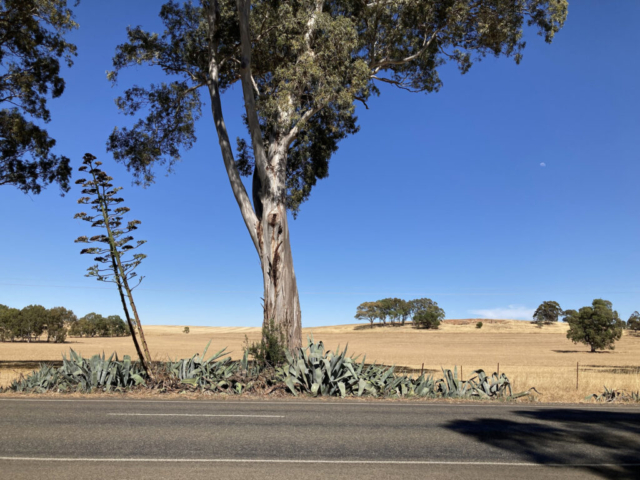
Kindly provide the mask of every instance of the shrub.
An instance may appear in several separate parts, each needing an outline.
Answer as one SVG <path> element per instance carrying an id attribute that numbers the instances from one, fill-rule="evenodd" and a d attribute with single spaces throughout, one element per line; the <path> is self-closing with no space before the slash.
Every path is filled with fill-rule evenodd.
<path id="1" fill-rule="evenodd" d="M 476 323 L 476 327 L 477 329 L 481 329 L 483 326 L 483 322 L 480 321 Z"/>
<path id="2" fill-rule="evenodd" d="M 592 307 L 583 307 L 577 312 L 574 310 L 569 310 L 565 312 L 565 321 L 569 323 L 570 327 L 566 337 L 576 343 L 583 343 L 589 345 L 592 351 L 608 349 L 613 351 L 615 341 L 619 340 L 622 335 L 622 322 L 619 318 L 617 312 L 613 310 L 611 302 L 600 299 L 595 299 L 592 303 Z"/>
<path id="3" fill-rule="evenodd" d="M 189 334 L 190 332 L 190 328 L 187 326 L 185 326 L 183 330 L 184 335 L 185 334 Z"/>
<path id="4" fill-rule="evenodd" d="M 247 336 L 245 334 L 245 345 L 244 350 L 246 354 L 252 356 L 254 361 L 261 367 L 273 367 L 281 365 L 286 361 L 286 352 L 284 334 L 272 318 L 267 324 L 263 324 L 262 331 L 262 337 L 260 342 L 250 344 Z"/>

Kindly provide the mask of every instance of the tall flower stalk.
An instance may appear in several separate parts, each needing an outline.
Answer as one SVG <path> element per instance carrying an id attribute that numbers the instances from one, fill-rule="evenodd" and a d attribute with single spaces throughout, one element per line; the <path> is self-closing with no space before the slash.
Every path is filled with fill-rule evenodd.
<path id="1" fill-rule="evenodd" d="M 135 269 L 147 255 L 133 252 L 147 241 L 138 239 L 133 245 L 134 238 L 129 234 L 138 228 L 140 220 L 129 220 L 123 228 L 123 217 L 131 210 L 124 206 L 117 206 L 125 200 L 117 195 L 123 187 L 113 187 L 112 178 L 99 168 L 102 164 L 92 155 L 88 153 L 83 156 L 83 164 L 78 171 L 89 173 L 90 177 L 77 180 L 75 184 L 81 184 L 83 197 L 78 200 L 78 204 L 89 205 L 97 213 L 91 214 L 83 212 L 76 214 L 74 218 L 78 218 L 91 223 L 92 227 L 103 228 L 107 233 L 89 237 L 81 236 L 74 242 L 96 245 L 82 249 L 81 254 L 97 255 L 93 258 L 97 263 L 88 268 L 87 277 L 95 277 L 99 281 L 109 282 L 117 285 L 126 319 L 130 327 L 134 344 L 142 366 L 151 379 L 153 379 L 150 355 L 132 292 L 141 282 L 144 277 L 137 276 Z M 131 280 L 137 283 L 131 286 Z"/>

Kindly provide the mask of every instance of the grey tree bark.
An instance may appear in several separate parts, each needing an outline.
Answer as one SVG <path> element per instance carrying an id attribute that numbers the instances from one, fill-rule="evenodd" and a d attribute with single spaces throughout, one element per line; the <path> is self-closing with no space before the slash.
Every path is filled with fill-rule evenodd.
<path id="1" fill-rule="evenodd" d="M 260 259 L 264 289 L 264 308 L 263 325 L 273 321 L 283 334 L 288 348 L 292 350 L 301 346 L 301 311 L 290 243 L 286 204 L 286 150 L 297 134 L 297 129 L 293 129 L 270 146 L 270 151 L 266 153 L 260 129 L 251 73 L 251 46 L 248 23 L 250 4 L 242 0 L 238 0 L 242 46 L 242 83 L 245 107 L 255 159 L 255 186 L 253 207 L 246 191 L 235 163 L 223 115 L 218 81 L 219 77 L 219 68 L 216 57 L 217 45 L 215 39 L 216 13 L 216 1 L 211 1 L 208 16 L 210 39 L 210 58 L 208 86 L 213 117 L 225 166 L 233 192 L 250 235 Z"/>

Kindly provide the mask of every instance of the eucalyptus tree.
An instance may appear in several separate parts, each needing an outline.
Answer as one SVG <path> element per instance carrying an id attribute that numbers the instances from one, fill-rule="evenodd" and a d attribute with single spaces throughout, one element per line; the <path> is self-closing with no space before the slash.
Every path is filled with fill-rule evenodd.
<path id="1" fill-rule="evenodd" d="M 52 153 L 56 142 L 38 122 L 47 123 L 52 118 L 46 104 L 49 98 L 59 97 L 65 91 L 65 81 L 60 75 L 60 62 L 70 66 L 76 53 L 76 47 L 65 40 L 65 33 L 78 27 L 66 0 L 1 0 L 0 8 L 0 185 L 12 185 L 26 193 L 39 194 L 42 188 L 51 183 L 58 183 L 63 192 L 68 191 L 71 172 L 68 158 Z"/>
<path id="2" fill-rule="evenodd" d="M 617 311 L 613 310 L 612 303 L 609 301 L 601 299 L 594 299 L 591 306 L 582 307 L 579 311 L 571 310 L 564 311 L 565 318 L 564 319 L 569 325 L 569 329 L 566 337 L 575 343 L 582 343 L 590 346 L 592 352 L 606 349 L 613 350 L 615 342 L 621 338 L 623 330 L 623 322 L 619 317 Z"/>
<path id="3" fill-rule="evenodd" d="M 567 0 L 289 0 L 202 0 L 197 4 L 169 1 L 159 11 L 166 30 L 161 34 L 149 32 L 140 27 L 128 28 L 128 41 L 118 46 L 109 78 L 115 82 L 123 68 L 144 64 L 159 67 L 167 76 L 167 81 L 129 88 L 115 101 L 122 112 L 138 117 L 132 127 L 113 130 L 107 148 L 132 171 L 141 184 L 153 183 L 156 167 L 165 163 L 170 170 L 196 141 L 195 122 L 201 116 L 202 90 L 210 106 L 226 172 L 241 213 L 261 263 L 264 286 L 264 323 L 274 320 L 285 332 L 289 348 L 301 345 L 301 315 L 289 236 L 287 210 L 296 216 L 318 180 L 328 176 L 329 161 L 342 139 L 358 131 L 355 105 L 359 103 L 368 108 L 371 95 L 379 95 L 381 83 L 411 92 L 434 93 L 443 85 L 438 70 L 450 61 L 465 74 L 474 62 L 488 55 L 510 57 L 520 63 L 524 47 L 523 32 L 525 24 L 535 29 L 549 43 L 566 20 Z M 238 81 L 241 85 L 248 139 L 238 138 L 236 156 L 223 115 L 222 94 Z M 242 176 L 252 176 L 251 198 L 243 184 Z"/>
<path id="4" fill-rule="evenodd" d="M 533 316 L 534 322 L 540 326 L 545 325 L 549 325 L 555 322 L 558 322 L 559 317 L 563 315 L 563 310 L 557 302 L 553 301 L 544 301 L 536 310 Z"/>
<path id="5" fill-rule="evenodd" d="M 93 155 L 86 153 L 79 171 L 88 173 L 88 178 L 78 179 L 76 183 L 81 184 L 83 196 L 77 202 L 82 205 L 90 205 L 94 213 L 79 212 L 75 217 L 88 222 L 94 227 L 104 229 L 105 233 L 89 237 L 83 236 L 77 238 L 75 242 L 93 245 L 81 250 L 81 254 L 95 255 L 95 264 L 88 268 L 87 277 L 94 277 L 99 281 L 115 283 L 119 293 L 122 305 L 132 336 L 133 342 L 142 366 L 148 375 L 153 379 L 150 355 L 132 292 L 140 283 L 144 277 L 138 277 L 135 270 L 147 255 L 133 252 L 147 241 L 141 240 L 135 241 L 131 233 L 139 227 L 140 220 L 131 220 L 124 224 L 124 217 L 131 209 L 121 205 L 124 200 L 118 196 L 123 187 L 113 187 L 112 178 L 99 168 L 102 164 Z M 99 315 L 92 313 L 92 318 L 101 317 L 95 323 L 96 333 L 100 334 L 109 329 L 107 320 Z M 87 316 L 79 321 L 89 320 Z"/>
<path id="6" fill-rule="evenodd" d="M 380 302 L 362 302 L 357 308 L 354 318 L 358 320 L 369 320 L 372 329 L 376 319 L 380 319 Z"/>
<path id="7" fill-rule="evenodd" d="M 626 328 L 631 331 L 636 332 L 640 332 L 640 313 L 637 312 L 639 311 L 634 311 L 630 316 L 626 324 Z"/>

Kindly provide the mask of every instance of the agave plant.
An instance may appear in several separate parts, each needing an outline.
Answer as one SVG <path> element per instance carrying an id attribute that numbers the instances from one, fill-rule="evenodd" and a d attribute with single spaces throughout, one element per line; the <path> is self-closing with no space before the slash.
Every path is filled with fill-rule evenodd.
<path id="1" fill-rule="evenodd" d="M 169 374 L 183 384 L 210 390 L 226 390 L 232 387 L 236 387 L 230 379 L 247 364 L 246 355 L 242 362 L 233 362 L 229 356 L 223 357 L 226 353 L 226 347 L 209 358 L 205 359 L 207 351 L 211 342 L 209 342 L 205 348 L 202 355 L 197 354 L 188 359 L 182 359 L 168 362 L 166 368 Z M 242 386 L 237 388 L 241 390 Z"/>
<path id="2" fill-rule="evenodd" d="M 606 402 L 623 401 L 640 402 L 640 391 L 633 391 L 629 392 L 621 390 L 610 389 L 604 386 L 604 391 L 600 394 L 593 394 L 586 397 L 585 400 L 594 400 L 600 402 Z"/>
<path id="3" fill-rule="evenodd" d="M 57 368 L 45 364 L 39 369 L 26 376 L 22 376 L 10 385 L 9 390 L 21 392 L 43 392 L 51 390 L 61 392 L 77 391 L 86 392 L 97 390 L 109 391 L 114 390 L 124 390 L 139 385 L 145 384 L 145 373 L 138 362 L 132 362 L 130 357 L 126 354 L 121 362 L 114 353 L 107 359 L 104 354 L 96 355 L 87 360 L 71 349 L 69 358 L 63 357 L 63 365 Z"/>
<path id="4" fill-rule="evenodd" d="M 342 351 L 338 348 L 335 353 L 330 351 L 325 352 L 323 342 L 315 343 L 312 338 L 308 338 L 306 347 L 301 348 L 293 354 L 287 351 L 287 362 L 283 368 L 279 370 L 279 376 L 294 395 L 303 392 L 314 396 L 323 395 L 344 397 L 349 395 L 358 396 L 367 395 L 387 397 L 403 397 L 407 396 L 457 398 L 508 398 L 512 399 L 528 395 L 528 391 L 513 395 L 508 378 L 503 374 L 499 376 L 496 372 L 490 377 L 482 370 L 476 370 L 473 377 L 465 382 L 458 378 L 457 367 L 453 370 L 443 369 L 443 378 L 437 379 L 430 375 L 426 376 L 422 375 L 416 379 L 409 376 L 394 374 L 394 367 L 387 367 L 365 364 L 366 357 L 359 362 L 354 358 L 347 356 L 347 347 Z"/>

